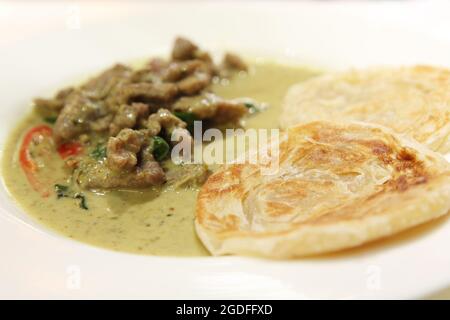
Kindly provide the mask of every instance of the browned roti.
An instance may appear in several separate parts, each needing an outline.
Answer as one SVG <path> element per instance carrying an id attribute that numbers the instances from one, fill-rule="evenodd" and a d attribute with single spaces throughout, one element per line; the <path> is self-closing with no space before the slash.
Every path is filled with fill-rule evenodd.
<path id="1" fill-rule="evenodd" d="M 297 124 L 320 120 L 347 121 L 361 121 L 379 124 L 393 129 L 397 132 L 407 134 L 430 148 L 443 154 L 450 152 L 450 71 L 443 68 L 428 66 L 413 66 L 397 68 L 372 68 L 327 74 L 292 86 L 286 95 L 280 121 L 281 126 L 285 128 Z"/>
<path id="2" fill-rule="evenodd" d="M 286 258 L 329 252 L 360 245 L 366 242 L 390 235 L 446 214 L 450 208 L 450 171 L 448 162 L 439 154 L 384 127 L 362 123 L 348 123 L 315 122 L 287 129 L 280 140 L 280 156 L 279 169 L 275 174 L 267 175 L 261 174 L 262 165 L 235 164 L 224 167 L 210 177 L 201 189 L 197 202 L 196 219 L 196 229 L 200 238 L 211 253 L 215 255 L 236 254 Z"/>

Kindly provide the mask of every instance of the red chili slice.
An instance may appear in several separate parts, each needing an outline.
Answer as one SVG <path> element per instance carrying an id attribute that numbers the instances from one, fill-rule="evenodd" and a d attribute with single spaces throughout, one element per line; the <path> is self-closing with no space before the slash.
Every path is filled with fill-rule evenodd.
<path id="1" fill-rule="evenodd" d="M 82 152 L 83 148 L 81 144 L 77 142 L 67 142 L 69 143 L 65 143 L 59 146 L 57 150 L 62 159 L 65 159 L 70 156 L 77 155 Z"/>
<path id="2" fill-rule="evenodd" d="M 44 197 L 49 197 L 50 192 L 46 185 L 40 181 L 36 175 L 39 169 L 36 163 L 31 156 L 29 147 L 33 140 L 41 136 L 52 138 L 52 128 L 46 125 L 40 125 L 30 129 L 25 136 L 19 151 L 19 159 L 21 167 L 34 190 L 40 193 Z M 61 158 L 65 159 L 70 156 L 76 155 L 82 152 L 83 148 L 81 144 L 77 142 L 69 142 L 59 146 L 57 150 Z"/>
<path id="3" fill-rule="evenodd" d="M 42 125 L 33 128 L 28 131 L 25 136 L 19 151 L 19 158 L 20 164 L 29 181 L 31 185 L 35 191 L 40 192 L 43 197 L 47 197 L 50 195 L 50 191 L 46 187 L 36 176 L 37 170 L 38 172 L 38 167 L 34 160 L 31 158 L 29 147 L 33 140 L 39 136 L 43 136 L 52 137 L 52 129 L 48 126 Z"/>

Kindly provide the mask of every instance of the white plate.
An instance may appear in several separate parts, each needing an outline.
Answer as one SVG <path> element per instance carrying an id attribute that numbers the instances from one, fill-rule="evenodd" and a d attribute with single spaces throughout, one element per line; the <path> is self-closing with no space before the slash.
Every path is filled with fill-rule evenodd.
<path id="1" fill-rule="evenodd" d="M 0 4 L 0 106 L 0 139 L 2 146 L 7 133 L 28 106 L 32 97 L 48 93 L 71 80 L 101 69 L 115 62 L 148 56 L 157 51 L 168 50 L 175 35 L 182 34 L 192 38 L 206 48 L 257 52 L 280 59 L 334 69 L 379 64 L 429 63 L 450 66 L 450 5 L 425 2 L 361 3 L 293 3 L 208 3 L 160 4 L 148 3 L 118 4 L 84 3 L 79 6 L 53 2 L 45 5 L 26 2 L 17 4 Z M 13 203 L 5 188 L 0 187 L 0 298 L 323 298 L 419 298 L 450 285 L 450 222 L 448 218 L 390 240 L 345 254 L 319 258 L 284 262 L 233 257 L 215 258 L 164 258 L 116 253 L 75 242 L 49 232 L 33 221 Z"/>

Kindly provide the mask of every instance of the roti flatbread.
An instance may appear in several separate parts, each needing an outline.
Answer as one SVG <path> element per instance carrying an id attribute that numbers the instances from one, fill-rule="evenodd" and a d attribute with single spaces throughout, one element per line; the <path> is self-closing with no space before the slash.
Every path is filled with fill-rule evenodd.
<path id="1" fill-rule="evenodd" d="M 389 127 L 400 133 L 408 134 L 431 149 L 444 154 L 450 152 L 450 71 L 446 69 L 428 66 L 413 66 L 415 67 L 366 69 L 324 75 L 292 86 L 285 97 L 283 109 L 280 119 L 280 124 L 283 128 L 302 123 L 318 120 L 329 120 L 338 121 L 345 120 L 371 122 Z"/>
<path id="2" fill-rule="evenodd" d="M 282 134 L 279 143 L 279 169 L 269 175 L 263 174 L 264 165 L 252 164 L 232 164 L 223 167 L 209 178 L 200 191 L 197 202 L 195 227 L 198 235 L 208 250 L 214 255 L 254 255 L 275 258 L 289 258 L 334 251 L 356 246 L 377 239 L 391 235 L 446 214 L 450 208 L 450 165 L 441 155 L 410 139 L 399 135 L 385 127 L 364 123 L 336 123 L 319 121 L 293 127 Z"/>

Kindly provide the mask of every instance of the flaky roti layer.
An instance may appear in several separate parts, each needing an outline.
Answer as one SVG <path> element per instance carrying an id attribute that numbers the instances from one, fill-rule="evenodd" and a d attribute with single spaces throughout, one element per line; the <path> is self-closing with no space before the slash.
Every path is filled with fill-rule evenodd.
<path id="1" fill-rule="evenodd" d="M 198 236 L 213 255 L 254 255 L 275 258 L 289 258 L 341 250 L 394 234 L 448 213 L 450 208 L 450 170 L 448 162 L 439 154 L 412 140 L 396 134 L 391 130 L 381 126 L 364 123 L 349 123 L 341 124 L 319 121 L 293 127 L 284 132 L 279 143 L 279 169 L 267 176 L 263 165 L 247 164 L 233 164 L 224 167 L 210 177 L 202 188 L 198 196 L 195 225 Z"/>
<path id="2" fill-rule="evenodd" d="M 428 66 L 416 66 L 412 67 L 368 69 L 328 74 L 292 86 L 285 97 L 280 123 L 283 128 L 302 123 L 318 120 L 343 120 L 371 122 L 389 127 L 400 133 L 405 133 L 434 150 L 444 154 L 450 152 L 450 71 L 446 69 Z"/>

